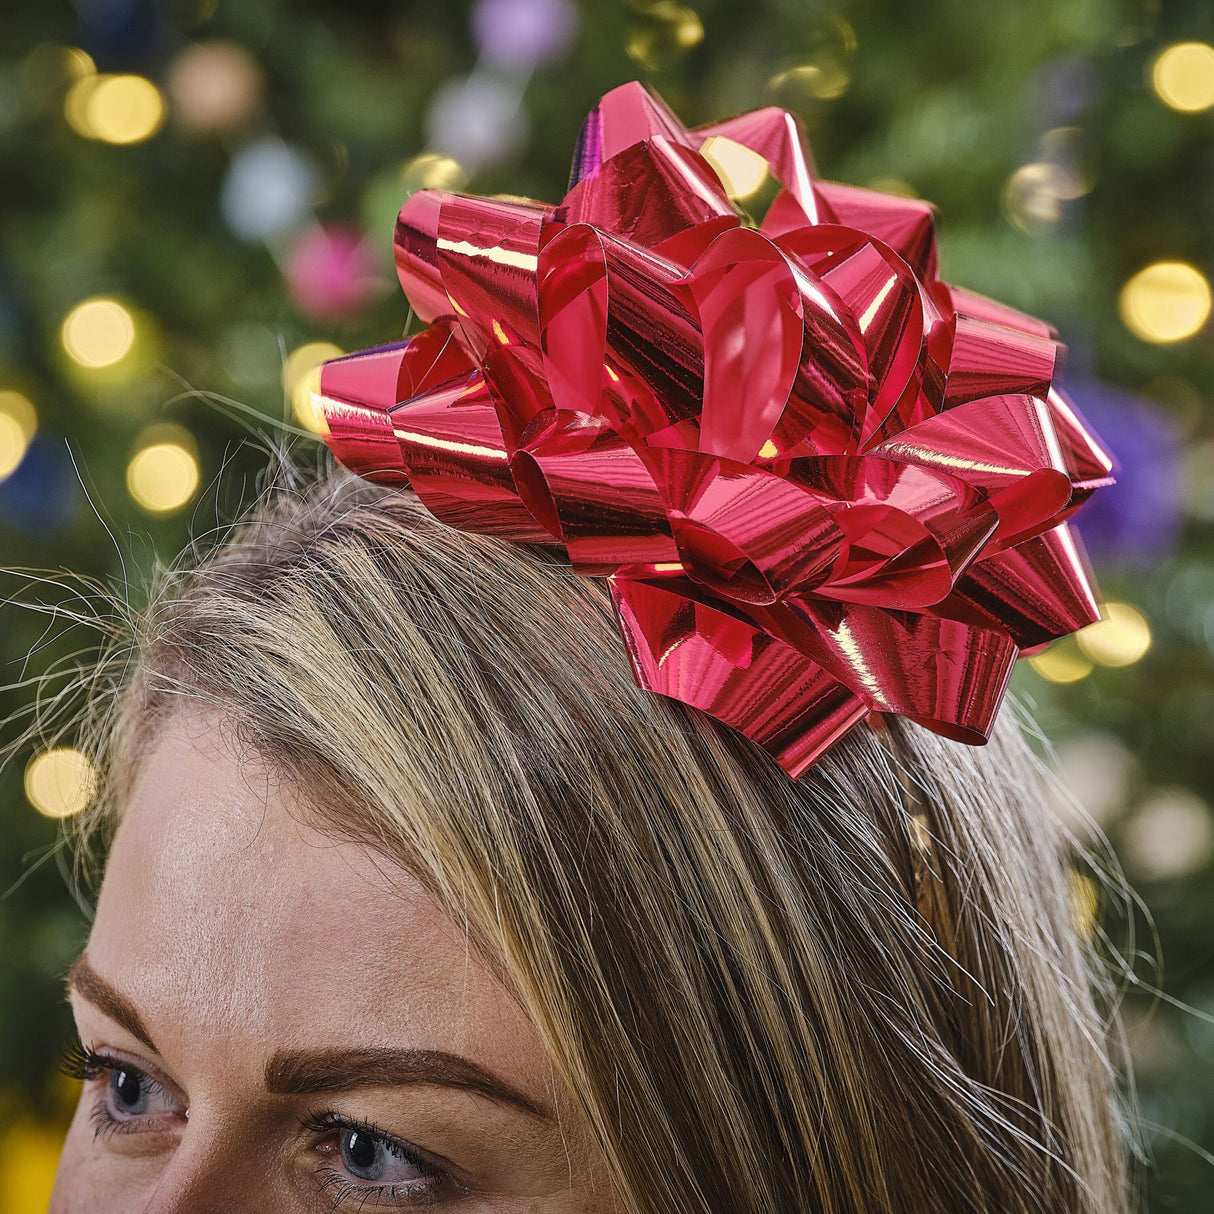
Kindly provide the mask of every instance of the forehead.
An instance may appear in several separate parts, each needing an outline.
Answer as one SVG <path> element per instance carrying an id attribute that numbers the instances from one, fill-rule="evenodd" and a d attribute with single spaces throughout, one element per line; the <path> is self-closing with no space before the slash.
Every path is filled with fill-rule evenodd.
<path id="1" fill-rule="evenodd" d="M 93 967 L 137 1003 L 162 1054 L 172 1042 L 208 1043 L 212 1051 L 242 1053 L 251 1067 L 282 1046 L 408 1046 L 479 1055 L 534 1055 L 540 1046 L 523 1015 L 470 947 L 465 936 L 408 872 L 360 843 L 335 839 L 310 825 L 300 793 L 252 756 L 239 754 L 222 723 L 211 717 L 181 714 L 165 727 L 142 767 L 112 847 L 88 950 Z"/>

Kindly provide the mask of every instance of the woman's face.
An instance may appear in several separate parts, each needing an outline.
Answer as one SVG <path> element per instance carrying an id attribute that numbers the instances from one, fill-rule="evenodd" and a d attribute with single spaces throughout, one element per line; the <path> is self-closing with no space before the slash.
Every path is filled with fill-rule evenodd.
<path id="1" fill-rule="evenodd" d="M 337 841 L 305 824 L 293 791 L 250 760 L 241 761 L 213 720 L 185 715 L 166 728 L 141 775 L 114 842 L 90 940 L 71 972 L 70 996 L 83 1049 L 84 1090 L 62 1156 L 50 1214 L 102 1214 L 110 1212 L 406 1210 L 592 1212 L 617 1210 L 601 1160 L 555 1076 L 535 1029 L 436 904 L 406 872 L 361 845 Z"/>

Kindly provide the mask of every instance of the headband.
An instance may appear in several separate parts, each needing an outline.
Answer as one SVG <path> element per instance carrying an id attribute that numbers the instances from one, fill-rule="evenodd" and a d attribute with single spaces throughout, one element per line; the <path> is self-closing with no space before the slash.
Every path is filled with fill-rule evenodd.
<path id="1" fill-rule="evenodd" d="M 1062 348 L 1046 323 L 938 279 L 931 204 L 817 180 L 797 120 L 772 107 L 688 131 L 656 95 L 635 81 L 607 93 L 587 117 L 576 147 L 569 190 L 560 204 L 422 190 L 406 200 L 395 226 L 394 256 L 405 295 L 427 327 L 411 338 L 326 362 L 315 401 L 330 449 L 346 467 L 377 482 L 410 487 L 440 521 L 514 541 L 562 544 L 576 573 L 605 579 L 639 685 L 707 712 L 762 745 L 794 779 L 867 713 L 898 713 L 954 740 L 985 741 L 1017 658 L 1101 618 L 1087 564 L 1067 519 L 1096 488 L 1111 484 L 1112 459 L 1052 381 Z M 739 146 L 763 159 L 775 194 L 759 223 L 730 194 L 705 154 Z"/>

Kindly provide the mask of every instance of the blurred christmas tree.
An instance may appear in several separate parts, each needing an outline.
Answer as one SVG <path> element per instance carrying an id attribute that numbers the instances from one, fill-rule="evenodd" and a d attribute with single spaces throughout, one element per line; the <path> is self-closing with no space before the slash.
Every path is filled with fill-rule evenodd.
<path id="1" fill-rule="evenodd" d="M 1214 865 L 1214 426 L 1209 282 L 1214 245 L 1214 14 L 1201 0 L 1041 0 L 1012 4 L 704 0 L 695 8 L 665 0 L 578 6 L 571 0 L 281 5 L 277 0 L 76 0 L 72 8 L 26 5 L 6 14 L 0 39 L 0 167 L 0 564 L 131 580 L 233 511 L 266 459 L 249 437 L 285 424 L 312 441 L 307 389 L 319 360 L 397 337 L 409 320 L 392 268 L 391 221 L 410 191 L 435 184 L 559 197 L 581 118 L 601 93 L 628 78 L 650 79 L 689 124 L 775 103 L 802 118 L 822 176 L 926 197 L 937 203 L 945 277 L 1052 320 L 1072 348 L 1065 383 L 1123 462 L 1120 486 L 1079 519 L 1110 601 L 1109 619 L 1022 666 L 1018 687 L 1059 749 L 1061 775 L 1108 830 L 1149 909 L 1123 918 L 1081 877 L 1076 908 L 1121 944 L 1132 926 L 1140 943 L 1126 1004 L 1154 1167 L 1146 1184 L 1152 1210 L 1208 1210 L 1214 1137 Z M 89 779 L 67 741 L 25 751 L 0 776 L 0 1213 L 41 1209 L 71 1092 L 55 1076 L 56 1050 L 70 1029 L 60 982 L 88 927 L 68 892 L 54 820 L 87 800 Z M 90 641 L 76 630 L 44 640 L 47 616 L 11 608 L 2 614 L 3 714 L 16 712 L 36 694 L 30 679 Z M 8 576 L 3 593 L 49 603 L 64 593 Z M 1155 968 L 1153 930 L 1167 969 Z"/>

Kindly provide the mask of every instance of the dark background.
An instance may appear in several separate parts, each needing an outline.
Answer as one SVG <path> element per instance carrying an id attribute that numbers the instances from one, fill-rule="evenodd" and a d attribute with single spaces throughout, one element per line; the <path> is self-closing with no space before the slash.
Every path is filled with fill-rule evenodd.
<path id="1" fill-rule="evenodd" d="M 559 197 L 581 119 L 602 92 L 632 77 L 652 82 L 690 126 L 775 102 L 801 116 L 822 177 L 924 196 L 937 204 L 944 277 L 1051 320 L 1071 347 L 1064 383 L 1123 462 L 1119 487 L 1101 494 L 1078 519 L 1114 619 L 1018 670 L 1017 689 L 1056 746 L 1060 775 L 1108 833 L 1142 902 L 1129 913 L 1088 879 L 1076 877 L 1076 914 L 1125 954 L 1123 1009 L 1134 1049 L 1149 1167 L 1144 1184 L 1151 1211 L 1209 1211 L 1214 1171 L 1214 954 L 1209 926 L 1214 907 L 1214 411 L 1208 285 L 1214 257 L 1214 58 L 1159 58 L 1173 43 L 1214 41 L 1214 9 L 1202 0 L 843 1 L 831 9 L 805 0 L 701 0 L 691 8 L 668 2 L 290 3 L 273 0 L 80 0 L 8 7 L 0 37 L 0 566 L 66 570 L 121 587 L 124 565 L 137 604 L 141 578 L 246 498 L 267 456 L 249 437 L 293 416 L 289 395 L 318 358 L 398 338 L 409 317 L 391 263 L 391 220 L 410 189 L 465 180 L 470 190 Z M 73 1093 L 55 1063 L 69 1026 L 60 978 L 85 937 L 86 919 L 68 891 L 56 824 L 32 806 L 57 807 L 27 768 L 47 742 L 20 744 L 20 718 L 5 737 L 15 751 L 0 775 L 0 1214 L 42 1210 Z M 95 641 L 84 628 L 44 641 L 48 616 L 10 605 L 0 611 L 0 716 L 21 712 L 38 690 L 30 681 Z M 6 574 L 0 597 L 67 604 L 69 593 Z M 158 490 L 181 505 L 157 513 L 138 504 Z M 1136 273 L 1161 261 L 1174 266 L 1126 288 Z"/>

